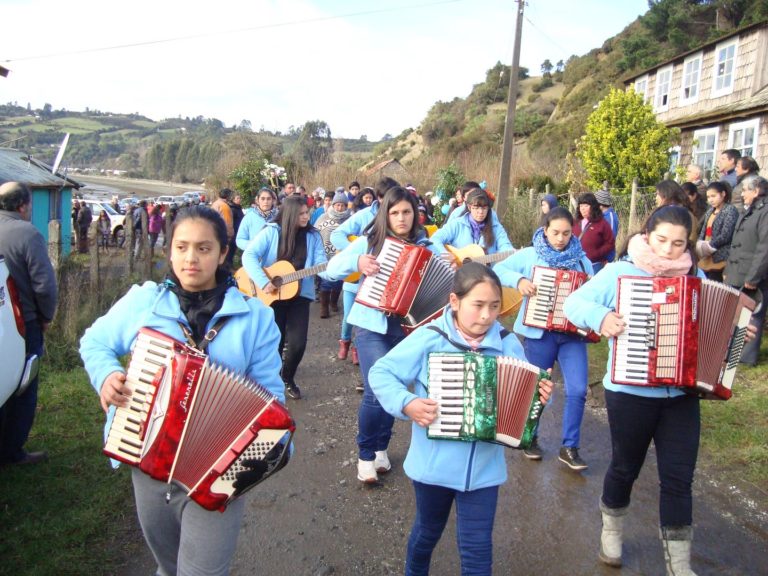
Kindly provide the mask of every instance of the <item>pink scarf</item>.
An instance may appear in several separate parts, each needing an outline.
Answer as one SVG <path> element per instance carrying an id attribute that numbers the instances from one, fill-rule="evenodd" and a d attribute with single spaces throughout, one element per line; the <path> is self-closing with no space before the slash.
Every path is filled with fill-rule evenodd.
<path id="1" fill-rule="evenodd" d="M 670 277 L 684 275 L 688 273 L 693 264 L 691 256 L 688 251 L 684 252 L 682 256 L 675 260 L 672 260 L 656 255 L 648 244 L 646 235 L 641 234 L 636 234 L 629 240 L 627 252 L 633 263 L 642 270 L 654 276 L 659 276 Z"/>

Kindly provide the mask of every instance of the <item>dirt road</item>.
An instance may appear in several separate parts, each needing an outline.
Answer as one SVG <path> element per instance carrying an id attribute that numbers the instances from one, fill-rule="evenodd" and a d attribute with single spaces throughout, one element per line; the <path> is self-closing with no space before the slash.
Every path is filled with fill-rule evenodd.
<path id="1" fill-rule="evenodd" d="M 245 524 L 241 532 L 233 568 L 233 575 L 285 576 L 368 575 L 402 574 L 406 542 L 414 515 L 411 483 L 401 470 L 411 432 L 408 423 L 397 421 L 390 453 L 394 467 L 376 487 L 363 487 L 356 479 L 356 416 L 360 395 L 353 389 L 358 373 L 351 363 L 335 360 L 339 316 L 320 321 L 316 304 L 313 308 L 308 351 L 296 378 L 305 398 L 288 403 L 298 423 L 294 458 L 286 469 L 249 494 Z M 562 397 L 560 391 L 553 405 L 544 411 L 541 435 L 546 452 L 544 462 L 529 462 L 517 451 L 507 450 L 509 481 L 502 487 L 494 535 L 494 573 L 498 575 L 663 575 L 662 549 L 658 537 L 658 496 L 655 459 L 653 451 L 635 488 L 627 522 L 624 568 L 620 571 L 602 566 L 597 560 L 600 520 L 597 505 L 610 448 L 604 409 L 588 408 L 584 421 L 581 453 L 591 467 L 582 474 L 571 472 L 556 460 Z M 768 516 L 744 496 L 700 472 L 707 462 L 702 462 L 695 483 L 695 536 L 692 562 L 699 576 L 768 574 Z M 459 574 L 453 518 L 433 557 L 432 573 L 449 576 Z M 124 575 L 152 574 L 152 561 L 146 554 L 126 568 Z"/>

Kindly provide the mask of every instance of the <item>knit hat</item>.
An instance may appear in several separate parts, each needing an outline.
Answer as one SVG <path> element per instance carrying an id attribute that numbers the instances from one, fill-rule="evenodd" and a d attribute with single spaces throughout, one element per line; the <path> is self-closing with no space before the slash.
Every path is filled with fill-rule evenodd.
<path id="1" fill-rule="evenodd" d="M 542 202 L 546 202 L 549 206 L 550 209 L 554 208 L 558 206 L 558 202 L 556 197 L 552 194 L 547 194 L 542 197 Z"/>
<path id="2" fill-rule="evenodd" d="M 598 204 L 606 206 L 612 206 L 612 199 L 610 194 L 607 190 L 601 189 L 594 193 L 597 200 Z"/>
<path id="3" fill-rule="evenodd" d="M 340 194 L 345 194 L 345 190 L 344 186 L 340 186 L 336 188 L 335 193 L 337 194 L 342 193 Z"/>
<path id="4" fill-rule="evenodd" d="M 325 189 L 321 187 L 317 187 L 313 192 L 314 195 L 318 195 L 322 197 L 325 195 L 326 191 Z"/>
<path id="5" fill-rule="evenodd" d="M 333 197 L 332 202 L 333 203 L 331 204 L 342 203 L 346 206 L 348 202 L 348 199 L 346 195 L 343 191 L 343 189 L 340 193 L 337 189 L 337 191 Z"/>

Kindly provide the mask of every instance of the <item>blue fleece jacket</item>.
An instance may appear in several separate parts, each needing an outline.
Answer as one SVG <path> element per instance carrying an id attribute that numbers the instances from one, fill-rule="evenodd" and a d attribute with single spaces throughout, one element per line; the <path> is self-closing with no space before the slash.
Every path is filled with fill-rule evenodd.
<path id="1" fill-rule="evenodd" d="M 246 213 L 240 224 L 236 238 L 236 246 L 242 250 L 245 251 L 249 243 L 271 220 L 274 216 L 274 212 L 270 214 L 269 219 L 264 218 L 257 210 L 249 209 Z"/>
<path id="2" fill-rule="evenodd" d="M 404 464 L 405 473 L 415 481 L 442 486 L 461 491 L 474 490 L 502 484 L 508 479 L 503 446 L 485 442 L 464 442 L 445 440 L 435 440 L 427 438 L 426 429 L 413 423 L 411 442 Z M 426 326 L 420 327 L 378 361 L 371 370 L 368 379 L 375 394 L 384 409 L 393 416 L 402 419 L 409 419 L 402 413 L 405 406 L 414 399 L 427 397 L 428 359 L 429 352 L 454 352 L 461 351 L 442 335 L 427 328 L 432 324 L 448 335 L 452 341 L 467 344 L 456 330 L 450 306 L 446 306 L 443 315 Z M 497 322 L 491 328 L 481 343 L 480 353 L 495 356 L 511 356 L 524 359 L 523 349 L 518 340 L 512 333 L 501 339 L 502 326 Z"/>
<path id="3" fill-rule="evenodd" d="M 462 248 L 472 244 L 477 244 L 486 249 L 486 253 L 493 254 L 514 249 L 514 248 L 505 230 L 498 220 L 492 220 L 492 225 L 495 238 L 494 244 L 490 247 L 486 246 L 484 240 L 481 235 L 479 241 L 475 242 L 472 236 L 472 229 L 469 221 L 471 214 L 467 214 L 460 218 L 451 219 L 441 228 L 430 237 L 438 252 L 446 252 L 444 245 L 446 244 L 458 248 Z"/>
<path id="4" fill-rule="evenodd" d="M 281 229 L 276 223 L 270 223 L 249 243 L 242 256 L 242 262 L 249 276 L 259 288 L 263 288 L 270 282 L 263 269 L 270 266 L 277 261 L 277 256 Z M 307 248 L 306 262 L 304 268 L 308 268 L 328 261 L 327 260 L 321 236 L 316 230 L 312 229 L 306 234 Z M 301 279 L 299 296 L 315 300 L 315 285 L 314 276 Z"/>

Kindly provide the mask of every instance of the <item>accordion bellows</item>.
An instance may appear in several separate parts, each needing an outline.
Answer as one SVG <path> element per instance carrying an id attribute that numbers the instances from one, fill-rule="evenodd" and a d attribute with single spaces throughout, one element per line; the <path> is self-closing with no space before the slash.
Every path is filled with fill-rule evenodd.
<path id="1" fill-rule="evenodd" d="M 549 376 L 535 366 L 516 358 L 500 356 L 491 356 L 469 352 L 465 353 L 429 353 L 427 396 L 438 403 L 438 416 L 427 429 L 427 437 L 434 439 L 473 441 L 486 441 L 522 449 L 529 447 L 535 435 L 543 406 L 540 400 L 538 390 L 540 380 Z"/>

